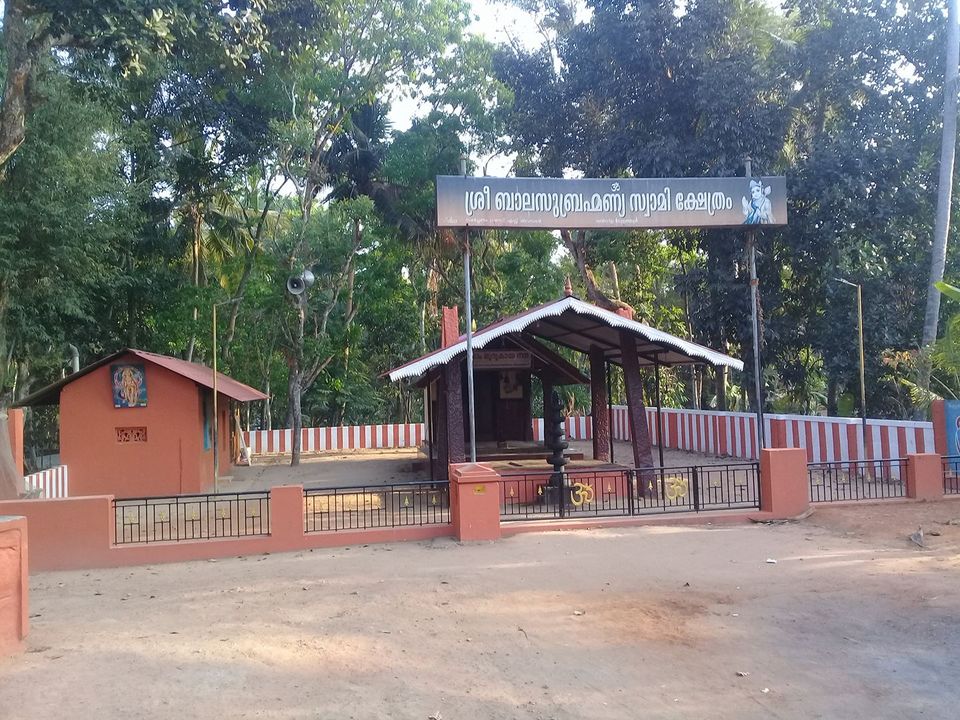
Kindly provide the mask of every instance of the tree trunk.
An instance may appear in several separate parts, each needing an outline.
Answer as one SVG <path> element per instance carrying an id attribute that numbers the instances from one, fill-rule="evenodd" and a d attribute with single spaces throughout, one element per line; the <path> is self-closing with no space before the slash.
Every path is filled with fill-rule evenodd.
<path id="1" fill-rule="evenodd" d="M 828 378 L 827 387 L 827 416 L 838 416 L 838 384 L 835 378 Z"/>
<path id="2" fill-rule="evenodd" d="M 236 331 L 236 326 L 241 306 L 241 300 L 252 273 L 255 257 L 254 252 L 250 252 L 246 257 L 244 267 L 242 274 L 232 298 L 234 300 L 231 304 L 228 326 L 224 341 L 222 344 L 223 351 L 222 356 L 224 361 L 229 360 L 232 343 L 235 337 Z"/>
<path id="3" fill-rule="evenodd" d="M 722 366 L 715 369 L 716 394 L 717 398 L 717 408 L 720 412 L 728 410 L 727 391 L 728 371 L 726 366 Z"/>
<path id="4" fill-rule="evenodd" d="M 200 282 L 200 214 L 192 207 L 191 212 L 193 237 L 192 250 L 192 276 L 193 286 L 195 291 L 199 288 Z M 192 313 L 193 325 L 193 331 L 188 345 L 187 356 L 186 358 L 188 362 L 192 362 L 196 344 L 199 309 L 198 305 L 194 304 Z"/>
<path id="5" fill-rule="evenodd" d="M 569 230 L 561 230 L 561 237 L 565 246 L 575 261 L 581 280 L 586 288 L 588 300 L 593 303 L 605 309 L 615 312 L 620 308 L 633 310 L 629 305 L 609 297 L 599 288 L 592 270 L 587 263 L 586 254 L 586 233 L 582 230 L 578 230 L 575 237 Z"/>
<path id="6" fill-rule="evenodd" d="M 921 349 L 926 351 L 921 361 L 920 386 L 925 391 L 929 389 L 931 369 L 929 355 L 929 349 L 937 338 L 940 303 L 940 293 L 934 285 L 943 279 L 950 219 L 957 127 L 958 66 L 960 62 L 960 29 L 958 13 L 958 0 L 949 0 L 948 5 L 945 71 L 942 140 L 939 173 L 937 205 L 926 308 L 921 345 Z"/>
<path id="7" fill-rule="evenodd" d="M 617 270 L 616 263 L 612 260 L 608 262 L 608 267 L 611 279 L 615 300 L 620 303 L 621 297 L 618 273 Z"/>
<path id="8" fill-rule="evenodd" d="M 264 393 L 267 396 L 263 402 L 263 421 L 264 429 L 268 430 L 272 430 L 272 419 L 271 396 L 270 380 L 268 376 L 266 380 Z"/>
<path id="9" fill-rule="evenodd" d="M 301 364 L 294 358 L 291 364 L 288 377 L 288 401 L 290 409 L 289 414 L 291 418 L 291 467 L 300 465 L 302 415 L 301 404 L 302 378 L 303 372 Z"/>
<path id="10" fill-rule="evenodd" d="M 298 466 L 300 462 L 302 417 L 301 398 L 303 386 L 306 305 L 306 293 L 297 296 L 289 295 L 296 308 L 298 322 L 297 329 L 297 335 L 295 339 L 296 347 L 289 357 L 288 392 L 288 416 L 290 421 L 287 426 L 292 430 L 291 447 L 291 466 Z"/>
<path id="11" fill-rule="evenodd" d="M 350 332 L 354 311 L 355 268 L 352 265 L 349 272 L 348 285 L 348 291 L 346 305 L 346 320 L 345 329 L 346 345 L 344 351 L 344 382 L 348 384 L 348 379 L 350 364 Z M 346 408 L 346 400 L 342 399 L 338 411 L 340 422 L 342 423 L 345 416 Z"/>
<path id="12" fill-rule="evenodd" d="M 710 401 L 709 392 L 711 383 L 708 380 L 708 370 L 706 366 L 702 366 L 699 370 L 699 409 L 709 409 L 710 405 Z"/>
<path id="13" fill-rule="evenodd" d="M 31 77 L 35 60 L 47 51 L 48 45 L 42 38 L 33 37 L 22 4 L 22 0 L 6 0 L 6 10 L 2 24 L 4 51 L 7 65 L 0 109 L 0 171 L 25 140 L 26 121 L 31 101 Z"/>

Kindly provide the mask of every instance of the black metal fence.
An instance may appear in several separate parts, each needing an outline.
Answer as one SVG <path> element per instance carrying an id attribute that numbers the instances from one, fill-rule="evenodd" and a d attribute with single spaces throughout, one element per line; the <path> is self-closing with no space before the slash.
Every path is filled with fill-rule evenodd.
<path id="1" fill-rule="evenodd" d="M 577 470 L 556 474 L 546 471 L 501 474 L 501 519 L 505 521 L 608 516 L 626 516 L 678 512 L 700 512 L 729 509 L 757 509 L 760 505 L 759 463 L 738 463 L 732 464 L 663 468 Z"/>
<path id="2" fill-rule="evenodd" d="M 906 459 L 896 459 L 841 461 L 808 464 L 811 503 L 855 500 L 871 500 L 901 498 L 906 497 Z"/>
<path id="3" fill-rule="evenodd" d="M 305 533 L 315 532 L 444 524 L 450 522 L 449 505 L 449 483 L 445 481 L 397 483 L 383 485 L 306 489 L 304 493 Z"/>
<path id="4" fill-rule="evenodd" d="M 113 500 L 117 544 L 147 543 L 266 535 L 270 535 L 270 494 L 265 492 L 254 492 L 187 495 L 172 497 L 150 497 Z"/>
<path id="5" fill-rule="evenodd" d="M 953 456 L 946 456 L 942 458 L 943 476 L 943 490 L 945 495 L 955 495 L 960 494 L 960 456 L 955 455 Z"/>

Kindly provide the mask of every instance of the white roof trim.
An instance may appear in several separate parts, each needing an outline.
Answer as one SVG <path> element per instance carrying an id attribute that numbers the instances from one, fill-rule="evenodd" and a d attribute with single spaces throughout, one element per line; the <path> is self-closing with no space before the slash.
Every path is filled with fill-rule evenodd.
<path id="1" fill-rule="evenodd" d="M 567 297 L 539 309 L 521 315 L 513 320 L 491 328 L 482 330 L 473 336 L 473 349 L 481 349 L 495 339 L 510 334 L 519 333 L 541 319 L 558 316 L 569 310 L 581 315 L 593 316 L 612 327 L 627 329 L 651 342 L 660 343 L 692 358 L 698 359 L 713 366 L 725 366 L 742 371 L 744 363 L 733 358 L 630 319 L 573 297 Z M 459 354 L 466 352 L 466 340 L 461 341 L 392 371 L 388 375 L 391 381 L 419 377 L 432 368 L 444 365 Z"/>

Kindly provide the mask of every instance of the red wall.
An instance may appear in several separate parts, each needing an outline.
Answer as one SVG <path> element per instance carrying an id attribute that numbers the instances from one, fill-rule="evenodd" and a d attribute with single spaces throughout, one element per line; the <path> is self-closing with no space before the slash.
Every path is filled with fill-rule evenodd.
<path id="1" fill-rule="evenodd" d="M 147 389 L 147 406 L 143 408 L 114 408 L 110 365 L 103 366 L 65 386 L 60 397 L 60 440 L 61 462 L 69 467 L 71 496 L 111 494 L 121 498 L 202 492 L 213 484 L 213 452 L 203 449 L 202 403 L 200 389 L 193 381 L 133 356 L 127 356 L 116 361 L 144 364 Z M 229 400 L 220 395 L 220 475 L 230 471 Z M 118 443 L 116 429 L 122 427 L 146 427 L 146 442 Z"/>
<path id="2" fill-rule="evenodd" d="M 30 566 L 35 571 L 66 570 L 189 561 L 318 548 L 383 542 L 416 541 L 451 535 L 451 525 L 444 524 L 333 532 L 305 533 L 303 488 L 299 486 L 278 486 L 270 490 L 270 535 L 114 546 L 115 523 L 111 497 L 105 496 L 44 500 L 0 501 L 0 515 L 14 514 L 26 517 L 29 526 Z M 0 711 L 0 718 L 7 717 Z"/>

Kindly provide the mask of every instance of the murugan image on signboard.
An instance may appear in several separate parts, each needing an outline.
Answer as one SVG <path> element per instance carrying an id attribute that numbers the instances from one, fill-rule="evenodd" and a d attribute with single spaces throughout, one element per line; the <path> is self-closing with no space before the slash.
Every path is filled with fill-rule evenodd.
<path id="1" fill-rule="evenodd" d="M 499 377 L 500 383 L 500 390 L 499 395 L 500 399 L 522 399 L 524 396 L 524 389 L 519 372 L 515 370 L 500 371 Z"/>
<path id="2" fill-rule="evenodd" d="M 147 390 L 144 365 L 140 364 L 119 364 L 111 366 L 111 372 L 114 404 L 115 408 L 134 408 L 147 406 Z"/>

